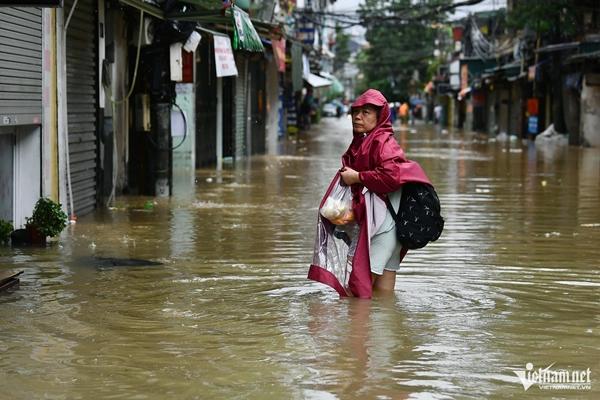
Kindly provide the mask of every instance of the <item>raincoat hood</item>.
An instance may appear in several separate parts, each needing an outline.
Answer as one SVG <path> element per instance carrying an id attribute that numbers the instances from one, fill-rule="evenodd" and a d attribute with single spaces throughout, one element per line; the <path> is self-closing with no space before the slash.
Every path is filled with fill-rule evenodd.
<path id="1" fill-rule="evenodd" d="M 381 109 L 377 125 L 375 129 L 380 126 L 386 122 L 389 122 L 390 112 L 388 102 L 381 92 L 377 90 L 373 89 L 369 89 L 362 94 L 352 103 L 351 108 L 361 107 L 369 104 L 377 107 Z M 391 129 L 391 124 L 389 126 Z"/>
<path id="2" fill-rule="evenodd" d="M 369 89 L 358 97 L 351 106 L 351 109 L 368 105 L 372 105 L 379 108 L 379 115 L 377 123 L 374 129 L 368 134 L 376 134 L 381 131 L 388 131 L 393 132 L 390 117 L 390 109 L 387 100 L 382 93 L 374 89 Z M 362 133 L 354 133 L 354 138 L 360 140 L 365 135 Z"/>

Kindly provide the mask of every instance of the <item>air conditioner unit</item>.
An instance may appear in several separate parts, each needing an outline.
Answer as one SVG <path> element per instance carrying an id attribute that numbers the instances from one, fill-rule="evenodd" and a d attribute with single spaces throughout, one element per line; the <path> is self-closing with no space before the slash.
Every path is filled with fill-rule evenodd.
<path id="1" fill-rule="evenodd" d="M 142 33 L 140 45 L 145 46 L 152 44 L 154 36 L 154 26 L 152 18 L 148 17 L 144 17 L 142 25 Z M 130 43 L 135 46 L 139 45 L 138 44 L 139 36 L 139 22 L 136 27 L 130 40 Z"/>

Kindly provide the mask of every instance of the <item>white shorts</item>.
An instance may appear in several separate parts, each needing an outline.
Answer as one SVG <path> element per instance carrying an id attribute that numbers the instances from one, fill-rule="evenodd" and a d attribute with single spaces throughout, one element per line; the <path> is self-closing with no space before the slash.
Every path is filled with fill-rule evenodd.
<path id="1" fill-rule="evenodd" d="M 381 276 L 384 270 L 393 271 L 398 271 L 400 266 L 400 254 L 403 246 L 398 242 L 395 229 L 391 229 L 391 230 L 374 235 L 371 240 L 370 252 L 371 272 Z"/>
<path id="2" fill-rule="evenodd" d="M 371 272 L 382 276 L 384 270 L 393 271 L 398 271 L 400 264 L 400 257 L 402 246 L 397 239 L 395 225 L 393 218 L 387 209 L 386 212 L 386 217 L 377 233 L 371 238 L 370 251 L 370 256 Z M 401 198 L 401 188 L 399 190 L 388 195 L 393 206 L 396 211 L 399 209 Z"/>

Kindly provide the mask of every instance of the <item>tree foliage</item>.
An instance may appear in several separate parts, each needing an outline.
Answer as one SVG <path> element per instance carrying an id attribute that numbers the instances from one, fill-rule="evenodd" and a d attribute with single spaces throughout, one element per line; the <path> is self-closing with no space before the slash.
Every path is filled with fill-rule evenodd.
<path id="1" fill-rule="evenodd" d="M 572 0 L 555 0 L 549 1 L 530 0 L 515 2 L 514 7 L 508 15 L 508 25 L 513 28 L 519 29 L 528 28 L 532 30 L 539 36 L 546 35 L 556 41 L 567 38 L 577 33 L 579 28 L 577 20 L 577 8 Z"/>
<path id="2" fill-rule="evenodd" d="M 360 86 L 376 88 L 384 93 L 389 100 L 394 101 L 405 99 L 422 88 L 428 75 L 428 67 L 433 56 L 434 44 L 437 23 L 444 21 L 446 17 L 444 14 L 429 14 L 424 18 L 420 18 L 423 14 L 419 7 L 415 7 L 412 0 L 367 0 L 360 10 L 365 15 L 379 15 L 381 19 L 380 23 L 371 23 L 366 26 L 366 38 L 370 45 L 359 58 L 358 65 L 363 74 L 363 81 Z M 420 0 L 421 6 L 432 8 L 436 6 L 449 4 L 452 0 Z M 391 20 L 390 16 L 399 16 Z"/>
<path id="3" fill-rule="evenodd" d="M 342 69 L 348 60 L 350 56 L 350 35 L 346 34 L 340 27 L 336 27 L 335 31 L 336 35 L 335 51 L 334 66 L 333 64 L 334 71 L 338 71 Z"/>

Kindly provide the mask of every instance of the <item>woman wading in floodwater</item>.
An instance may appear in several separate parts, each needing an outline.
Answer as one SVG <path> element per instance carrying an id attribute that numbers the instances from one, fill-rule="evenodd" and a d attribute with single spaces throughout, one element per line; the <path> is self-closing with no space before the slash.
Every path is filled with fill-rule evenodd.
<path id="1" fill-rule="evenodd" d="M 383 200 L 387 195 L 395 210 L 399 208 L 402 185 L 409 182 L 431 183 L 419 164 L 406 159 L 402 150 L 393 135 L 388 102 L 378 90 L 370 89 L 356 99 L 351 108 L 353 131 L 353 141 L 342 157 L 342 167 L 331 183 L 321 203 L 321 209 L 331 194 L 341 192 L 346 185 L 351 188 L 351 221 L 342 221 L 339 225 L 319 214 L 318 226 L 313 261 L 308 274 L 309 279 L 324 283 L 334 288 L 342 296 L 370 298 L 373 291 L 390 293 L 394 290 L 397 271 L 406 252 L 396 238 L 395 223 Z"/>

